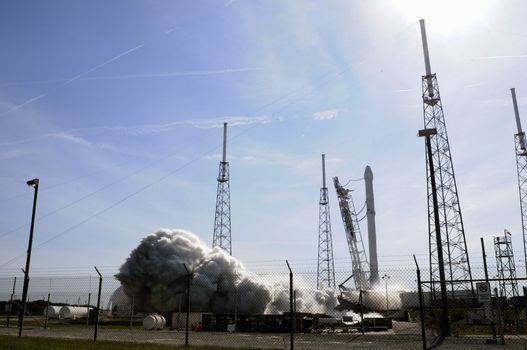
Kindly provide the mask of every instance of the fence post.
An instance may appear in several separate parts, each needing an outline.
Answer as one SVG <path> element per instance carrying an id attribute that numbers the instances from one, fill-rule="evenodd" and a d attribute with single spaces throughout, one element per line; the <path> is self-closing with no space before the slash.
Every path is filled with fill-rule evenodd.
<path id="1" fill-rule="evenodd" d="M 420 269 L 415 256 L 414 254 L 413 257 L 416 265 L 417 281 L 418 287 L 419 305 L 420 309 L 421 327 L 422 340 L 423 346 L 423 350 L 427 350 L 426 343 L 426 338 L 425 319 L 424 312 L 423 297 L 421 283 L 421 278 Z"/>
<path id="2" fill-rule="evenodd" d="M 187 305 L 186 318 L 185 339 L 185 346 L 187 347 L 189 344 L 189 326 L 190 306 L 190 301 L 191 283 L 192 275 L 188 268 L 187 268 L 186 264 L 182 263 L 187 273 Z"/>
<path id="3" fill-rule="evenodd" d="M 9 306 L 9 311 L 7 315 L 6 326 L 8 329 L 10 325 L 10 318 L 12 310 L 13 304 L 13 300 L 15 292 L 16 286 L 16 277 L 14 277 L 13 287 L 12 292 L 10 297 Z"/>
<path id="4" fill-rule="evenodd" d="M 500 297 L 498 293 L 498 289 L 494 287 L 494 289 L 498 311 L 498 320 L 500 327 L 500 343 L 501 345 L 505 345 L 504 334 L 505 325 L 504 324 L 504 317 L 502 313 L 502 310 Z"/>
<path id="5" fill-rule="evenodd" d="M 130 328 L 133 328 L 133 320 L 135 301 L 135 297 L 133 294 L 132 299 L 131 307 L 130 318 Z"/>
<path id="6" fill-rule="evenodd" d="M 98 267 L 94 267 L 99 276 L 99 282 L 98 295 L 96 311 L 96 316 L 94 332 L 94 341 L 98 340 L 97 339 L 98 327 L 100 308 L 101 291 L 102 287 L 102 279 L 103 279 L 101 274 L 97 268 Z"/>
<path id="7" fill-rule="evenodd" d="M 50 296 L 50 292 L 48 292 L 47 299 L 46 313 L 45 317 L 45 321 L 44 328 L 47 329 L 47 327 L 49 316 L 49 312 Z"/>
<path id="8" fill-rule="evenodd" d="M 91 274 L 89 277 L 89 290 L 87 304 L 87 313 L 86 324 L 86 328 L 90 327 L 89 326 L 90 313 L 91 299 Z"/>
<path id="9" fill-rule="evenodd" d="M 290 292 L 290 314 L 291 318 L 290 325 L 290 350 L 294 349 L 294 328 L 295 324 L 294 305 L 293 278 L 293 273 L 287 260 L 286 259 L 286 263 L 290 273 L 289 272 Z"/>
<path id="10" fill-rule="evenodd" d="M 359 291 L 360 315 L 361 317 L 361 330 L 363 336 L 365 334 L 364 319 L 363 299 L 363 291 L 361 288 Z"/>

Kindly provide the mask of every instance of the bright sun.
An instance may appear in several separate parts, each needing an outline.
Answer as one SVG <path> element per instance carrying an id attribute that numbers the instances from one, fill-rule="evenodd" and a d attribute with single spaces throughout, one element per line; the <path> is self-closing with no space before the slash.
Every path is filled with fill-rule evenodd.
<path id="1" fill-rule="evenodd" d="M 420 19 L 424 19 L 431 25 L 427 27 L 427 31 L 439 32 L 443 34 L 449 34 L 461 30 L 468 29 L 484 20 L 495 0 L 390 0 L 390 6 L 397 12 L 406 18 L 408 22 L 416 22 Z"/>

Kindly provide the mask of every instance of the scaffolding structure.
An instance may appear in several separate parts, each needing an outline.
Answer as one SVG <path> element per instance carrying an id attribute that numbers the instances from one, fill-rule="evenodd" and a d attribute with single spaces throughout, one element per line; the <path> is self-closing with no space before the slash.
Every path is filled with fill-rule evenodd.
<path id="1" fill-rule="evenodd" d="M 347 189 L 339 183 L 338 177 L 334 177 L 333 180 L 339 202 L 340 210 L 344 226 L 350 254 L 352 262 L 352 277 L 354 281 L 356 290 L 365 290 L 370 289 L 371 282 L 370 279 L 370 266 L 364 246 L 360 229 L 359 222 L 353 199 L 351 194 L 351 190 Z"/>
<path id="2" fill-rule="evenodd" d="M 436 73 L 432 74 L 430 65 L 424 20 L 420 20 L 423 49 L 426 71 L 426 75 L 422 76 L 422 89 L 424 124 L 424 129 L 437 129 L 437 134 L 430 138 L 432 151 L 437 196 L 438 200 L 441 246 L 437 246 L 434 212 L 433 207 L 433 192 L 430 171 L 427 165 L 427 187 L 430 267 L 430 281 L 440 281 L 440 269 L 438 255 L 438 248 L 443 251 L 445 275 L 446 280 L 453 296 L 458 291 L 469 291 L 473 293 L 472 277 L 461 212 L 454 170 L 437 78 Z M 433 295 L 435 294 L 435 283 L 432 283 Z M 425 163 L 429 165 L 427 153 Z"/>
<path id="3" fill-rule="evenodd" d="M 322 158 L 322 171 L 323 185 L 320 190 L 319 213 L 318 255 L 317 276 L 317 289 L 331 288 L 335 289 L 335 279 L 334 264 L 330 214 L 328 190 L 326 186 L 325 161 L 325 156 L 323 153 Z"/>
<path id="4" fill-rule="evenodd" d="M 217 179 L 218 183 L 217 191 L 215 215 L 213 239 L 212 247 L 220 247 L 228 253 L 232 255 L 231 234 L 231 224 L 230 199 L 229 163 L 226 160 L 226 158 L 227 123 L 224 123 L 223 150 L 223 155 L 222 160 L 219 165 L 219 171 Z"/>

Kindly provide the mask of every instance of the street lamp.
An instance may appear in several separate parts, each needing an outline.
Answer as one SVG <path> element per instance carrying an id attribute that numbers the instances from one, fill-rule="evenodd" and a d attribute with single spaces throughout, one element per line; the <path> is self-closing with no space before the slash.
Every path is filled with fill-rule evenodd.
<path id="1" fill-rule="evenodd" d="M 388 288 L 388 281 L 390 278 L 390 276 L 386 274 L 385 274 L 381 277 L 385 282 L 385 286 L 386 304 L 386 310 L 390 309 L 389 308 Z"/>
<path id="2" fill-rule="evenodd" d="M 34 197 L 30 230 L 30 233 L 28 245 L 26 263 L 24 271 L 24 279 L 22 301 L 22 311 L 20 316 L 19 325 L 19 338 L 22 334 L 24 316 L 26 311 L 26 305 L 28 289 L 29 279 L 29 272 L 32 246 L 34 227 L 36 208 L 37 198 L 38 192 L 39 180 L 40 179 L 37 178 L 27 181 L 27 185 L 35 189 L 34 193 Z"/>

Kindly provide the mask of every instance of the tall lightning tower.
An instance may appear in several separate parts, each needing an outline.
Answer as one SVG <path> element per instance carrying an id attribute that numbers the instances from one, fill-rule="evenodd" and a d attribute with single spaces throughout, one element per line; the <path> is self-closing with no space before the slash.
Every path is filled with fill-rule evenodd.
<path id="1" fill-rule="evenodd" d="M 232 255 L 231 236 L 231 226 L 230 203 L 230 192 L 229 169 L 229 163 L 226 161 L 227 123 L 224 123 L 223 146 L 223 155 L 222 160 L 219 165 L 218 182 L 216 204 L 214 228 L 213 241 L 213 247 L 218 246 L 227 252 Z"/>
<path id="2" fill-rule="evenodd" d="M 430 61 L 424 20 L 420 20 L 421 33 L 426 73 L 422 78 L 424 125 L 425 129 L 437 128 L 437 134 L 431 138 L 431 144 L 438 203 L 441 241 L 441 247 L 437 246 L 434 218 L 432 186 L 430 175 L 431 171 L 427 168 L 428 219 L 429 235 L 430 269 L 431 281 L 440 281 L 439 272 L 438 249 L 443 249 L 445 278 L 452 291 L 461 290 L 468 290 L 473 292 L 472 282 L 456 283 L 456 280 L 472 281 L 472 277 L 456 183 L 446 127 L 436 74 L 431 72 Z M 428 154 L 426 160 L 428 165 Z"/>
<path id="3" fill-rule="evenodd" d="M 330 217 L 330 213 L 328 191 L 326 184 L 325 161 L 325 155 L 322 153 L 322 175 L 323 185 L 320 190 L 319 213 L 319 225 L 318 248 L 317 286 L 318 289 L 331 288 L 335 288 L 335 281 L 334 264 L 332 240 Z"/>
<path id="4" fill-rule="evenodd" d="M 526 272 L 527 270 L 527 193 L 527 150 L 526 146 L 525 133 L 522 129 L 516 97 L 515 89 L 512 87 L 511 92 L 517 128 L 517 134 L 514 135 L 515 142 L 516 158 L 520 204 L 524 253 L 524 261 L 526 265 Z"/>

